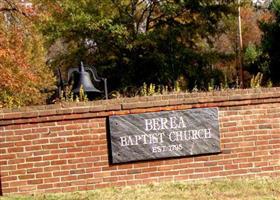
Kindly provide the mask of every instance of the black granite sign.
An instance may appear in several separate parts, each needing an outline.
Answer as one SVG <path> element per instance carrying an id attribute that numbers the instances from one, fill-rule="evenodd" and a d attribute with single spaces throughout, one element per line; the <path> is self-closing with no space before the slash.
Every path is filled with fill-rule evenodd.
<path id="1" fill-rule="evenodd" d="M 122 163 L 134 161 L 146 160 L 184 156 L 216 153 L 220 152 L 220 138 L 218 116 L 218 108 L 204 108 L 202 109 L 195 109 L 176 111 L 168 111 L 139 114 L 135 114 L 120 116 L 113 116 L 109 117 L 109 123 L 112 163 Z"/>

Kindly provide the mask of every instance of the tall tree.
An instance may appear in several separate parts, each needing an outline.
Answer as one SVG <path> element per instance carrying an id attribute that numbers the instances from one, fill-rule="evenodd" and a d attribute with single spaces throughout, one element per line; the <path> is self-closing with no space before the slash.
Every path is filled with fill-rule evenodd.
<path id="1" fill-rule="evenodd" d="M 48 97 L 48 94 L 43 92 L 42 91 L 51 87 L 54 83 L 54 79 L 51 72 L 45 64 L 44 49 L 42 45 L 42 39 L 30 21 L 31 17 L 30 13 L 15 2 L 11 0 L 6 0 L 0 4 L 0 70 L 1 74 L 0 79 L 0 107 L 9 107 L 29 105 L 40 104 L 44 103 Z"/>
<path id="2" fill-rule="evenodd" d="M 268 66 L 268 71 L 269 75 L 274 83 L 275 84 L 279 85 L 280 81 L 280 45 L 278 39 L 279 39 L 280 31 L 280 0 L 273 0 L 271 4 L 270 9 L 275 17 L 272 18 L 268 21 L 263 21 L 261 24 L 261 29 L 262 29 L 264 33 L 262 43 L 263 53 L 262 57 L 263 65 Z"/>
<path id="3" fill-rule="evenodd" d="M 253 6 L 251 2 L 246 2 L 242 4 L 241 11 L 242 35 L 243 47 L 242 51 L 244 76 L 244 86 L 249 86 L 251 77 L 259 72 L 264 72 L 265 70 L 260 68 L 259 61 L 259 57 L 261 54 L 261 50 L 260 48 L 262 35 L 263 33 L 259 26 L 259 21 L 266 21 L 269 19 L 270 13 L 263 9 L 257 8 Z M 237 56 L 238 52 L 239 45 L 238 34 L 238 21 L 235 15 L 230 17 L 224 20 L 227 28 L 225 33 L 220 37 L 218 39 L 215 43 L 216 48 L 221 52 L 225 52 L 228 56 L 223 60 L 221 60 L 221 63 L 218 63 L 225 72 L 229 82 L 235 82 L 240 72 L 238 68 Z"/>
<path id="4" fill-rule="evenodd" d="M 62 65 L 66 69 L 74 63 L 78 64 L 81 59 L 90 64 L 95 64 L 99 71 L 109 78 L 111 90 L 142 85 L 143 82 L 173 86 L 175 81 L 182 75 L 188 80 L 188 88 L 196 86 L 205 88 L 214 72 L 212 65 L 219 56 L 214 50 L 212 45 L 216 36 L 225 30 L 220 22 L 222 18 L 234 12 L 234 1 L 228 0 L 156 0 L 84 0 L 80 1 L 72 0 L 42 0 L 36 4 L 40 11 L 41 29 L 48 38 L 52 50 L 56 49 L 59 55 L 51 59 L 55 65 Z"/>

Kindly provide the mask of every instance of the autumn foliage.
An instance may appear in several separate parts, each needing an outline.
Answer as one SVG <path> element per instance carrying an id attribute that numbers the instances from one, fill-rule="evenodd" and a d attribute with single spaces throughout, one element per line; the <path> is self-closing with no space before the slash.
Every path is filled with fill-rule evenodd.
<path id="1" fill-rule="evenodd" d="M 45 62 L 44 50 L 42 44 L 42 40 L 40 36 L 32 26 L 33 25 L 27 23 L 10 25 L 4 22 L 3 18 L 1 18 L 0 29 L 0 73 L 1 71 L 0 80 L 0 107 L 17 107 L 25 105 L 41 104 L 45 102 L 49 94 L 43 91 L 49 90 L 53 86 L 54 80 L 53 75 L 50 70 L 46 67 Z"/>

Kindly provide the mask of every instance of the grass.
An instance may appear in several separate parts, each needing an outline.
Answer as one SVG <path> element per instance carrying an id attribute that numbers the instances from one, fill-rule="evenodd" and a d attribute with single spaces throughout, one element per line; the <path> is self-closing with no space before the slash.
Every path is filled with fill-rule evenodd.
<path id="1" fill-rule="evenodd" d="M 47 195 L 40 194 L 29 196 L 12 196 L 0 197 L 1 200 L 189 200 L 187 199 L 196 200 L 234 200 L 238 199 L 255 200 L 280 200 L 280 178 L 270 179 L 272 178 L 253 179 L 226 180 L 206 181 L 187 182 L 152 184 L 144 186 L 140 186 L 120 188 L 110 188 L 84 192 L 79 192 L 60 194 L 45 194 Z"/>

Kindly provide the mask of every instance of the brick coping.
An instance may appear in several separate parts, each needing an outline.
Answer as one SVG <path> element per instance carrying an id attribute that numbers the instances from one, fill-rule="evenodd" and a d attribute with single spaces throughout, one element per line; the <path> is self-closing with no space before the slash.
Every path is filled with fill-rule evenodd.
<path id="1" fill-rule="evenodd" d="M 74 115 L 80 115 L 76 118 L 81 118 L 81 115 L 85 114 L 84 118 L 92 117 L 97 113 L 99 114 L 94 117 L 102 117 L 111 115 L 119 111 L 128 111 L 132 114 L 131 110 L 150 108 L 169 107 L 173 107 L 176 111 L 176 106 L 181 105 L 179 106 L 185 105 L 185 109 L 208 107 L 226 107 L 261 104 L 266 103 L 276 103 L 280 102 L 280 87 L 276 87 L 274 88 L 241 89 L 230 89 L 222 91 L 203 92 L 183 93 L 174 93 L 163 95 L 159 95 L 140 97 L 124 98 L 86 102 L 68 102 L 50 105 L 36 106 L 25 107 L 14 109 L 0 109 L 0 126 L 21 123 L 19 120 L 25 120 L 25 124 L 27 119 L 36 118 L 41 122 L 48 121 L 52 121 L 51 117 L 58 116 L 64 116 L 63 120 L 67 120 L 67 116 L 72 115 L 71 120 L 76 117 Z"/>

